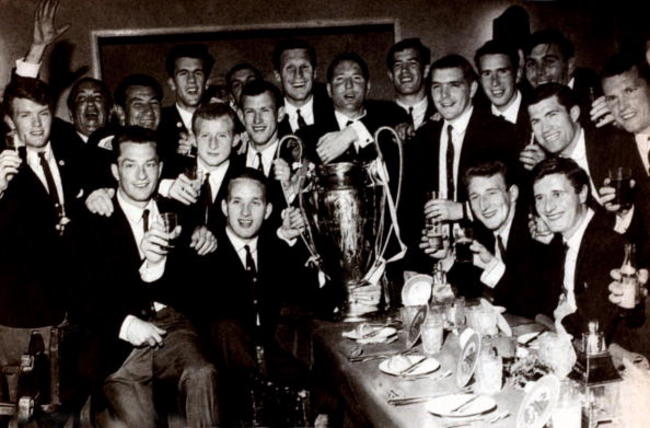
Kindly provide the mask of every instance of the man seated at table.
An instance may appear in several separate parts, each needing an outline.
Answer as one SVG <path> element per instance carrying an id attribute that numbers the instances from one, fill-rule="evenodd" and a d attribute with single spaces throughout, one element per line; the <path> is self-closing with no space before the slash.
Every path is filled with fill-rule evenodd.
<path id="1" fill-rule="evenodd" d="M 181 311 L 186 297 L 182 272 L 191 268 L 189 264 L 173 269 L 182 254 L 185 262 L 216 248 L 214 238 L 203 229 L 181 235 L 181 227 L 163 232 L 160 213 L 174 208 L 169 201 L 154 198 L 162 166 L 158 154 L 156 135 L 150 130 L 134 127 L 128 127 L 116 134 L 113 145 L 114 161 L 110 169 L 120 185 L 114 198 L 115 213 L 109 217 L 88 214 L 87 218 L 75 229 L 78 246 L 76 257 L 80 271 L 74 317 L 89 330 L 88 339 L 80 355 L 79 366 L 93 389 L 98 389 L 106 405 L 106 412 L 100 411 L 98 418 L 111 426 L 155 427 L 157 416 L 154 406 L 153 380 L 171 383 L 182 395 L 184 411 L 189 426 L 214 426 L 218 423 L 217 404 L 215 400 L 216 372 L 204 355 L 193 327 Z M 102 403 L 95 403 L 97 410 L 103 410 Z"/>
<path id="2" fill-rule="evenodd" d="M 537 165 L 533 171 L 533 188 L 536 212 L 555 235 L 550 244 L 555 257 L 546 265 L 554 279 L 548 283 L 546 305 L 553 313 L 557 323 L 561 322 L 568 332 L 577 338 L 586 330 L 588 321 L 597 319 L 607 341 L 614 339 L 623 319 L 632 322 L 639 321 L 638 311 L 643 310 L 640 304 L 634 311 L 624 310 L 616 306 L 610 301 L 608 288 L 611 270 L 621 267 L 624 254 L 624 239 L 607 226 L 607 221 L 586 204 L 589 190 L 589 179 L 585 171 L 571 159 L 558 157 L 546 160 Z"/>
<path id="3" fill-rule="evenodd" d="M 464 173 L 463 180 L 468 192 L 470 206 L 475 220 L 484 226 L 487 231 L 483 236 L 477 236 L 470 248 L 474 254 L 473 264 L 457 263 L 450 270 L 448 279 L 462 293 L 472 293 L 490 298 L 495 304 L 505 306 L 509 313 L 533 318 L 545 309 L 538 304 L 543 295 L 547 278 L 542 264 L 533 262 L 548 256 L 549 247 L 533 239 L 529 232 L 527 206 L 519 203 L 519 187 L 512 182 L 512 176 L 505 165 L 499 161 L 491 161 L 469 167 Z M 442 256 L 442 252 L 431 246 L 431 241 L 425 233 L 421 246 L 433 257 Z"/>
<path id="4" fill-rule="evenodd" d="M 208 343 L 225 377 L 219 388 L 224 392 L 225 410 L 231 412 L 229 422 L 235 422 L 245 411 L 242 404 L 247 402 L 247 375 L 258 372 L 287 384 L 305 385 L 307 371 L 291 354 L 279 347 L 275 335 L 282 311 L 290 303 L 303 307 L 308 306 L 315 290 L 302 274 L 304 270 L 300 249 L 291 247 L 272 234 L 260 233 L 263 224 L 270 217 L 273 207 L 267 197 L 267 180 L 261 172 L 248 168 L 234 177 L 228 182 L 226 199 L 220 203 L 227 224 L 217 232 L 219 246 L 216 252 L 203 260 L 202 268 L 194 270 L 200 298 L 195 301 L 197 324 L 208 332 Z M 293 245 L 302 226 L 300 214 L 296 207 L 282 212 L 283 224 L 280 235 Z M 204 280 L 217 271 L 222 279 L 220 283 L 208 284 Z"/>

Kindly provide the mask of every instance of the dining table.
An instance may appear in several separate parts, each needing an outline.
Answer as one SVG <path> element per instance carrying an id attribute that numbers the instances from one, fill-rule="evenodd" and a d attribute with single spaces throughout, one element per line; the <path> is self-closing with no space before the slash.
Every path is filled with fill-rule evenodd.
<path id="1" fill-rule="evenodd" d="M 378 366 L 385 358 L 364 359 L 363 356 L 390 356 L 406 350 L 407 334 L 402 328 L 397 330 L 397 339 L 390 343 L 360 344 L 343 336 L 344 332 L 353 330 L 357 324 L 340 322 L 320 322 L 314 326 L 313 338 L 314 371 L 338 399 L 345 426 L 402 427 L 406 428 L 423 427 L 484 427 L 503 428 L 516 426 L 517 413 L 524 396 L 523 390 L 507 385 L 491 396 L 497 404 L 496 409 L 475 417 L 461 418 L 437 416 L 427 411 L 427 401 L 406 405 L 388 404 L 391 398 L 433 396 L 462 392 L 456 381 L 457 362 L 461 351 L 459 335 L 447 330 L 440 352 L 432 355 L 440 364 L 440 368 L 425 376 L 398 376 L 382 372 Z M 544 326 L 525 318 L 504 314 L 514 336 L 543 330 Z M 408 353 L 423 355 L 420 343 L 416 343 Z"/>

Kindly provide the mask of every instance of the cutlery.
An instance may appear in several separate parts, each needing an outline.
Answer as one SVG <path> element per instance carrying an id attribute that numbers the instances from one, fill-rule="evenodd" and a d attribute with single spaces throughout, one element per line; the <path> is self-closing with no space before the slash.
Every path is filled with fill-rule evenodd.
<path id="1" fill-rule="evenodd" d="M 450 410 L 450 413 L 456 413 L 466 408 L 477 399 L 481 396 L 479 395 L 474 395 L 474 396 L 470 398 L 460 405 L 455 408 Z"/>
<path id="2" fill-rule="evenodd" d="M 537 332 L 532 336 L 522 343 L 523 346 L 526 346 L 531 343 L 540 336 L 543 332 L 544 331 L 541 331 Z"/>
<path id="3" fill-rule="evenodd" d="M 431 399 L 447 395 L 449 395 L 449 392 L 441 392 L 441 393 L 426 395 L 417 396 L 405 397 L 392 398 L 388 399 L 388 403 L 394 406 L 398 406 L 416 404 L 420 403 L 425 402 Z"/>
<path id="4" fill-rule="evenodd" d="M 407 375 L 411 373 L 423 363 L 427 358 L 425 355 L 423 358 L 411 364 L 407 367 L 402 370 L 396 375 L 401 376 Z"/>
<path id="5" fill-rule="evenodd" d="M 445 425 L 445 428 L 458 428 L 470 426 L 476 422 L 480 422 L 484 420 L 484 418 L 477 418 L 467 419 L 458 423 L 453 422 Z M 486 421 L 490 424 L 493 424 L 499 421 L 507 418 L 510 416 L 510 412 L 504 411 L 493 416 Z"/>
<path id="6" fill-rule="evenodd" d="M 426 374 L 406 377 L 401 380 L 409 382 L 424 379 L 426 379 L 430 381 L 438 381 L 446 378 L 450 376 L 451 376 L 452 372 L 448 370 L 447 371 L 437 374 Z"/>
<path id="7" fill-rule="evenodd" d="M 348 361 L 353 362 L 362 362 L 377 359 L 382 359 L 400 355 L 407 355 L 412 352 L 415 352 L 415 349 L 410 349 L 406 351 L 397 351 L 385 352 L 373 354 L 350 356 L 347 357 Z M 393 335 L 386 343 L 391 343 L 397 339 L 397 335 Z"/>

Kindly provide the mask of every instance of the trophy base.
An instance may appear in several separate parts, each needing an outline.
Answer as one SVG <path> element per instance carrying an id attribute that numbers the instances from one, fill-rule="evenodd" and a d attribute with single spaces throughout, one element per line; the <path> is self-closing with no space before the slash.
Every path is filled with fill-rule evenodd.
<path id="1" fill-rule="evenodd" d="M 360 322 L 375 319 L 383 313 L 381 309 L 381 287 L 364 282 L 362 283 L 347 283 L 348 299 L 341 305 L 339 314 L 340 316 L 340 321 L 347 322 Z"/>

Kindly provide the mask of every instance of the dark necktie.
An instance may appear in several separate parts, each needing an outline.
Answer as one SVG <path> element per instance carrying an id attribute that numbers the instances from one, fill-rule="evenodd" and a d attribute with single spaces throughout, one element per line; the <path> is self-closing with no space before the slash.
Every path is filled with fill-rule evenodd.
<path id="1" fill-rule="evenodd" d="M 647 155 L 648 159 L 648 163 L 650 166 L 650 150 Z M 650 174 L 650 170 L 646 170 L 646 172 L 649 176 Z M 650 137 L 648 137 L 648 142 L 650 145 Z"/>
<path id="2" fill-rule="evenodd" d="M 497 234 L 496 238 L 496 245 L 500 254 L 502 262 L 503 261 L 505 261 L 506 251 L 501 235 Z"/>
<path id="3" fill-rule="evenodd" d="M 259 296 L 257 284 L 258 279 L 257 276 L 257 271 L 253 257 L 249 246 L 245 244 L 244 248 L 246 252 L 245 258 L 246 264 L 245 268 L 250 280 L 251 285 L 251 289 L 253 300 L 253 304 L 256 315 L 256 326 L 260 327 L 260 318 L 258 305 L 259 301 Z"/>
<path id="4" fill-rule="evenodd" d="M 256 152 L 258 153 L 256 155 L 258 164 L 256 169 L 264 174 L 264 168 L 262 160 L 262 156 L 260 152 Z"/>
<path id="5" fill-rule="evenodd" d="M 149 231 L 149 213 L 150 213 L 149 209 L 145 209 L 143 212 L 142 216 L 143 232 L 146 233 Z"/>
<path id="6" fill-rule="evenodd" d="M 297 120 L 298 128 L 301 129 L 306 127 L 307 125 L 304 119 L 301 114 L 300 109 L 298 109 L 296 110 L 297 116 Z"/>
<path id="7" fill-rule="evenodd" d="M 60 215 L 62 213 L 62 209 L 60 200 L 57 188 L 55 184 L 54 180 L 49 164 L 45 158 L 45 152 L 39 152 L 38 154 L 40 162 L 41 167 L 43 171 L 46 181 L 49 196 L 57 211 Z"/>
<path id="8" fill-rule="evenodd" d="M 202 205 L 205 211 L 204 218 L 204 224 L 207 225 L 208 219 L 208 214 L 210 206 L 212 205 L 213 199 L 210 183 L 210 173 L 206 172 L 204 180 L 200 190 L 200 195 L 202 199 Z"/>
<path id="9" fill-rule="evenodd" d="M 452 134 L 453 126 L 448 124 L 447 131 L 448 140 L 447 144 L 446 159 L 447 186 L 447 199 L 451 200 L 455 200 L 454 169 L 454 160 L 455 152 L 453 143 Z"/>
<path id="10" fill-rule="evenodd" d="M 413 114 L 413 110 L 414 110 L 413 106 L 410 106 L 408 112 L 410 120 L 410 124 L 415 130 L 415 123 Z"/>

